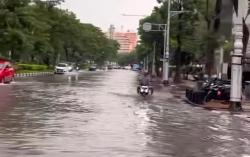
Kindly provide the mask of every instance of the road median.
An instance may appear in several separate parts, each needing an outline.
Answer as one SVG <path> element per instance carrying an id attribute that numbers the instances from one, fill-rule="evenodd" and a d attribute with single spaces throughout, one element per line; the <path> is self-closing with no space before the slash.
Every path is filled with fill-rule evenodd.
<path id="1" fill-rule="evenodd" d="M 15 74 L 15 77 L 19 78 L 22 77 L 30 77 L 43 76 L 47 76 L 52 75 L 55 73 L 53 72 L 50 71 L 46 72 L 30 72 L 24 73 L 26 72 L 22 73 L 23 72 Z"/>

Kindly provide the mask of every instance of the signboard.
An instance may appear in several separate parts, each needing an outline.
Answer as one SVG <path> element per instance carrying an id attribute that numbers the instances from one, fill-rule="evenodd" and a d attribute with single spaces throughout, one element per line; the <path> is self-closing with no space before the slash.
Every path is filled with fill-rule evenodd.
<path id="1" fill-rule="evenodd" d="M 164 62 L 164 61 L 168 62 L 170 60 L 167 58 L 163 59 L 165 58 L 161 58 L 160 61 Z"/>
<path id="2" fill-rule="evenodd" d="M 152 30 L 152 24 L 147 22 L 148 23 L 144 23 L 143 26 L 143 30 L 148 31 Z"/>

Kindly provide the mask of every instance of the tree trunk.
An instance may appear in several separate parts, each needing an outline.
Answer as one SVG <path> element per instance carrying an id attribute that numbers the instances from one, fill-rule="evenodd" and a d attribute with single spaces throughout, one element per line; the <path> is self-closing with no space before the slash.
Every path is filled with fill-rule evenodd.
<path id="1" fill-rule="evenodd" d="M 65 52 L 65 56 L 67 63 L 69 60 L 69 52 L 67 47 L 64 47 Z"/>
<path id="2" fill-rule="evenodd" d="M 46 64 L 48 67 L 50 64 L 50 59 L 47 55 L 43 60 L 44 64 Z"/>
<path id="3" fill-rule="evenodd" d="M 210 48 L 210 44 L 208 43 L 207 44 L 206 60 L 206 75 L 207 73 L 210 77 L 214 72 L 214 49 Z M 209 40 L 208 42 L 210 42 Z"/>
<path id="4" fill-rule="evenodd" d="M 205 19 L 207 23 L 207 30 L 210 30 L 211 22 L 211 20 L 209 16 L 209 0 L 206 0 L 206 15 Z"/>
<path id="5" fill-rule="evenodd" d="M 15 55 L 15 51 L 14 48 L 11 48 L 9 56 L 10 60 L 16 60 L 17 59 Z"/>
<path id="6" fill-rule="evenodd" d="M 205 58 L 206 56 L 205 69 L 205 73 L 209 75 L 210 77 L 213 73 L 214 67 L 214 49 L 210 46 L 210 42 L 213 42 L 208 35 L 207 38 L 206 49 L 205 53 L 206 51 Z M 211 27 L 211 17 L 209 17 L 209 0 L 206 0 L 206 12 L 207 16 L 206 14 L 207 29 L 207 33 L 209 34 Z"/>
<path id="7" fill-rule="evenodd" d="M 176 72 L 174 80 L 177 84 L 178 83 L 181 81 L 181 70 L 180 72 L 181 64 L 181 45 L 182 47 L 181 36 L 179 35 L 178 34 L 177 39 L 178 46 L 177 48 L 175 57 L 177 58 L 175 58 L 176 64 Z"/>
<path id="8" fill-rule="evenodd" d="M 35 58 L 33 54 L 31 56 L 31 63 L 34 63 Z"/>
<path id="9" fill-rule="evenodd" d="M 181 55 L 182 43 L 181 38 L 182 28 L 183 30 L 181 21 L 182 15 L 183 14 L 179 14 L 178 17 L 179 22 L 178 24 L 178 28 L 177 43 L 177 49 L 175 53 L 176 53 L 175 57 L 176 65 L 176 72 L 174 80 L 174 82 L 179 83 L 181 80 L 181 70 L 180 72 L 181 64 Z M 182 7 L 182 6 L 180 3 L 180 11 Z"/>

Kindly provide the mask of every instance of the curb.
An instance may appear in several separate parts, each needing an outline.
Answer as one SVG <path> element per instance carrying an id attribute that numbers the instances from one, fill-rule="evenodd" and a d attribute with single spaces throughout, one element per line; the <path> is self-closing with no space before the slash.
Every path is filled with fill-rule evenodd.
<path id="1" fill-rule="evenodd" d="M 43 76 L 47 76 L 55 74 L 52 72 L 35 72 L 33 73 L 25 73 L 15 74 L 15 76 L 16 78 L 29 77 Z"/>

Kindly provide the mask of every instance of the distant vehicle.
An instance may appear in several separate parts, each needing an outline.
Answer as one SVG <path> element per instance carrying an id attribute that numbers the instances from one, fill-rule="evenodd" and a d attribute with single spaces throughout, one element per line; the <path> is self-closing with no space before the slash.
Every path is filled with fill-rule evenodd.
<path id="1" fill-rule="evenodd" d="M 112 70 L 113 68 L 113 66 L 112 65 L 108 65 L 108 70 Z"/>
<path id="2" fill-rule="evenodd" d="M 140 65 L 138 64 L 133 64 L 132 66 L 132 70 L 135 71 L 141 70 L 140 69 Z"/>
<path id="3" fill-rule="evenodd" d="M 10 62 L 6 60 L 2 59 L 0 59 L 0 82 L 3 83 L 9 83 L 13 81 L 15 75 L 15 71 Z"/>
<path id="4" fill-rule="evenodd" d="M 73 67 L 73 69 L 75 69 L 77 71 L 81 70 L 80 69 L 80 65 L 75 63 Z"/>
<path id="5" fill-rule="evenodd" d="M 117 66 L 112 67 L 115 69 L 121 69 L 121 66 L 115 65 Z"/>
<path id="6" fill-rule="evenodd" d="M 60 63 L 56 65 L 55 68 L 55 74 L 64 74 L 72 71 L 73 69 L 73 67 L 66 63 Z"/>
<path id="7" fill-rule="evenodd" d="M 96 71 L 97 70 L 97 66 L 96 65 L 92 65 L 89 67 L 89 71 Z"/>
<path id="8" fill-rule="evenodd" d="M 124 69 L 127 70 L 131 70 L 131 66 L 125 66 Z"/>
<path id="9" fill-rule="evenodd" d="M 68 63 L 69 70 L 70 72 L 74 70 L 76 68 L 76 64 L 71 62 L 66 62 L 67 65 Z"/>
<path id="10" fill-rule="evenodd" d="M 81 67 L 77 66 L 74 68 L 78 71 L 81 69 L 79 68 Z"/>
<path id="11" fill-rule="evenodd" d="M 101 70 L 108 70 L 108 67 L 107 66 L 103 66 L 102 65 Z"/>

